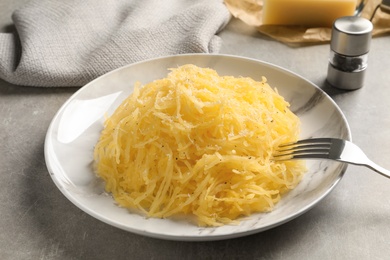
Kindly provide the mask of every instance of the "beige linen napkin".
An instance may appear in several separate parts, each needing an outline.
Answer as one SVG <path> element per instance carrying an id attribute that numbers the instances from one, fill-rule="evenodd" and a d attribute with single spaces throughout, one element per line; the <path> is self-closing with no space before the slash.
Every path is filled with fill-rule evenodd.
<path id="1" fill-rule="evenodd" d="M 249 25 L 257 27 L 258 31 L 278 41 L 291 45 L 299 45 L 329 42 L 331 35 L 331 28 L 311 28 L 296 26 L 262 25 L 262 10 L 263 0 L 225 0 L 225 2 L 232 15 Z M 372 21 L 374 26 L 373 35 L 374 36 L 382 35 L 390 32 L 390 14 L 385 13 L 378 9 Z M 382 1 L 380 0 L 368 0 L 361 14 L 362 17 L 370 19 L 375 9 Z"/>
<path id="2" fill-rule="evenodd" d="M 216 35 L 228 22 L 231 15 L 222 0 L 201 0 L 197 1 L 187 0 L 117 0 L 113 1 L 99 0 L 32 0 L 25 6 L 14 12 L 12 16 L 15 28 L 15 33 L 0 33 L 0 78 L 15 84 L 34 86 L 80 86 L 109 71 L 127 64 L 161 56 L 189 53 L 214 53 L 220 51 L 221 39 Z"/>

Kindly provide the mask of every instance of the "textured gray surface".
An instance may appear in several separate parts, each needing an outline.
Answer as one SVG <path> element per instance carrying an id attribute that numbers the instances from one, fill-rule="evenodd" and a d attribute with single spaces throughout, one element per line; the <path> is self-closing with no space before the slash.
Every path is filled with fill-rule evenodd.
<path id="1" fill-rule="evenodd" d="M 56 111 L 77 89 L 73 88 L 38 88 L 15 86 L 0 80 L 0 185 L 0 259 L 198 259 L 202 258 L 229 259 L 387 259 L 390 254 L 390 243 L 388 237 L 390 230 L 390 180 L 383 177 L 365 168 L 350 166 L 341 182 L 332 193 L 313 209 L 296 219 L 283 225 L 256 235 L 236 239 L 213 242 L 176 242 L 153 239 L 132 234 L 107 225 L 85 214 L 65 198 L 52 182 L 46 168 L 43 153 L 43 144 L 47 128 Z M 390 87 L 389 83 L 390 77 L 390 36 L 376 38 L 372 42 L 365 88 L 351 92 L 339 91 L 325 84 L 329 48 L 328 44 L 295 48 L 291 48 L 258 34 L 254 29 L 234 19 L 220 35 L 223 41 L 221 53 L 239 55 L 267 61 L 291 70 L 307 78 L 328 92 L 344 112 L 350 124 L 353 139 L 374 161 L 390 169 Z M 10 15 L 14 8 L 26 1 L 7 1 L 0 1 L 0 31 L 12 30 Z"/>

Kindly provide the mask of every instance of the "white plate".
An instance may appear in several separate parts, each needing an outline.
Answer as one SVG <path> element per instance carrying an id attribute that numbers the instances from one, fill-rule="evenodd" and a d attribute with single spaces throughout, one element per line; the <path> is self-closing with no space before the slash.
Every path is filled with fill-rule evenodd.
<path id="1" fill-rule="evenodd" d="M 280 200 L 273 212 L 262 214 L 255 214 L 237 226 L 230 225 L 214 228 L 200 228 L 184 221 L 175 221 L 167 219 L 147 219 L 142 216 L 130 213 L 125 209 L 116 206 L 113 199 L 104 192 L 103 184 L 92 171 L 93 149 L 103 127 L 104 115 L 109 114 L 131 93 L 133 84 L 137 81 L 147 83 L 153 80 L 166 77 L 169 68 L 191 63 L 203 67 L 214 68 L 221 75 L 248 76 L 260 81 L 262 76 L 266 76 L 271 87 L 277 87 L 279 92 L 291 105 L 291 109 L 300 117 L 302 124 L 302 138 L 314 137 L 336 137 L 350 139 L 350 131 L 347 121 L 338 107 L 328 95 L 307 80 L 287 70 L 261 61 L 232 56 L 199 54 L 200 55 L 183 55 L 159 58 L 125 66 L 102 76 L 88 84 L 75 93 L 62 107 L 55 116 L 48 130 L 45 142 L 45 158 L 49 172 L 55 184 L 68 199 L 82 210 L 94 217 L 113 226 L 138 234 L 164 239 L 190 241 L 199 241 L 225 239 L 247 235 L 266 230 L 291 220 L 313 207 L 330 192 L 340 180 L 346 168 L 345 164 L 328 161 L 308 161 L 309 171 L 300 184 Z"/>

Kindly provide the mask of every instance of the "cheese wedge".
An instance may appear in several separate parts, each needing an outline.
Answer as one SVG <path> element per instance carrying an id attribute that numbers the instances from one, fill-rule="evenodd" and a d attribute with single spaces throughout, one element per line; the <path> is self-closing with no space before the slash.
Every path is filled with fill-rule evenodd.
<path id="1" fill-rule="evenodd" d="M 345 16 L 350 16 L 354 14 L 357 4 L 357 0 L 263 0 L 263 15 L 262 20 L 264 25 L 298 25 L 316 27 L 331 27 L 333 23 L 337 18 Z"/>

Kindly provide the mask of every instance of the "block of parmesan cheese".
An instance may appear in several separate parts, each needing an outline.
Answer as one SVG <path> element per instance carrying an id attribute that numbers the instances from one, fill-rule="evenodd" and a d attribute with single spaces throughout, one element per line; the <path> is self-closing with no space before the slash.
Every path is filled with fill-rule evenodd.
<path id="1" fill-rule="evenodd" d="M 272 25 L 298 25 L 316 27 L 331 27 L 334 21 L 338 18 L 344 16 L 350 16 L 354 14 L 357 4 L 357 0 L 263 0 L 263 24 Z"/>

